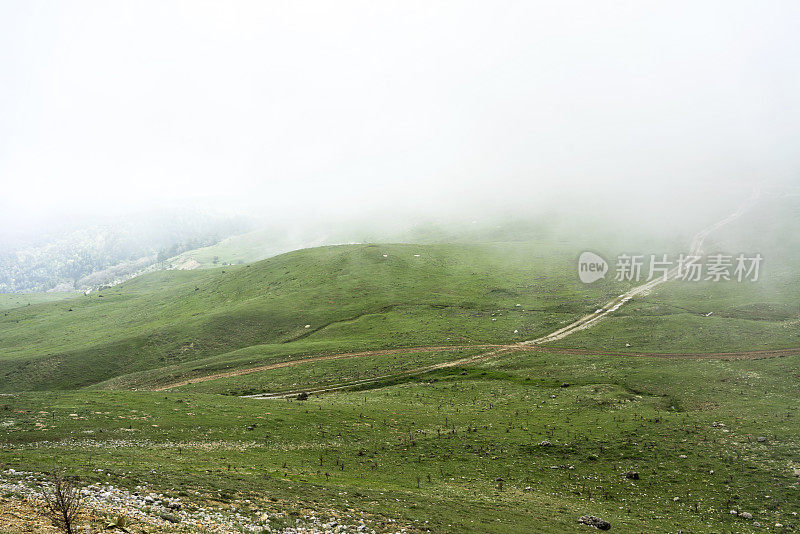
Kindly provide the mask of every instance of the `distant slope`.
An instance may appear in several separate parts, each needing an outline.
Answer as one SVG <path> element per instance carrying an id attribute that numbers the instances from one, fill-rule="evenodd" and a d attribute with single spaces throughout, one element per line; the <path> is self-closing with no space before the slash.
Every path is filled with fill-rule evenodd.
<path id="1" fill-rule="evenodd" d="M 574 277 L 574 252 L 543 245 L 492 245 L 353 245 L 301 250 L 249 265 L 197 271 L 165 271 L 145 275 L 100 293 L 59 302 L 13 309 L 0 318 L 0 390 L 84 387 L 117 376 L 222 354 L 254 345 L 320 340 L 347 349 L 522 340 L 545 332 L 584 313 L 622 288 L 614 282 L 602 282 L 586 288 Z"/>
<path id="2" fill-rule="evenodd" d="M 74 298 L 78 295 L 74 292 L 48 292 L 44 293 L 0 293 L 0 312 L 4 312 L 16 308 L 47 302 L 51 302 Z"/>
<path id="3" fill-rule="evenodd" d="M 183 251 L 211 244 L 251 227 L 248 219 L 197 210 L 173 208 L 109 217 L 88 219 L 73 223 L 69 226 L 51 225 L 46 234 L 0 243 L 0 292 L 61 291 L 82 290 L 119 282 L 155 266 L 159 262 Z"/>
<path id="4" fill-rule="evenodd" d="M 234 265 L 259 261 L 283 253 L 316 245 L 306 240 L 292 239 L 289 235 L 276 229 L 262 229 L 229 237 L 209 246 L 186 251 L 165 261 L 167 268 L 176 269 L 211 268 L 227 265 Z"/>

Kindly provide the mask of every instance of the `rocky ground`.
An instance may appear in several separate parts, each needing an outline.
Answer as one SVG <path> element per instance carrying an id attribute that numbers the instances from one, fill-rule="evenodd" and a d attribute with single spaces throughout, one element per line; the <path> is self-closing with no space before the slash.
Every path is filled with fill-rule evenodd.
<path id="1" fill-rule="evenodd" d="M 425 532 L 424 528 L 408 528 L 389 526 L 392 520 L 369 518 L 356 511 L 344 513 L 333 511 L 294 510 L 290 513 L 275 508 L 275 503 L 263 504 L 247 500 L 228 504 L 169 498 L 144 486 L 138 486 L 132 491 L 109 484 L 93 484 L 82 488 L 84 512 L 81 518 L 81 532 L 103 532 L 113 518 L 121 516 L 130 521 L 126 531 L 140 533 L 173 532 L 242 533 L 333 533 L 374 534 L 378 532 Z M 42 513 L 41 492 L 50 486 L 47 475 L 9 470 L 0 472 L 0 534 L 29 532 L 40 533 L 58 532 Z"/>

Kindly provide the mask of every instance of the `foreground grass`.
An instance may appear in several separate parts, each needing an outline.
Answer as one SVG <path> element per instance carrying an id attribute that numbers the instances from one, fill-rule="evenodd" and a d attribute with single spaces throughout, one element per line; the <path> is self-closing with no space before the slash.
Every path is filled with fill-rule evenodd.
<path id="1" fill-rule="evenodd" d="M 745 361 L 679 361 L 531 353 L 520 353 L 466 367 L 438 371 L 384 388 L 313 396 L 307 401 L 246 399 L 189 392 L 158 393 L 108 392 L 23 393 L 2 397 L 2 464 L 8 467 L 44 471 L 57 462 L 87 481 L 99 480 L 95 468 L 110 472 L 114 483 L 131 486 L 145 482 L 168 492 L 199 493 L 229 500 L 266 499 L 360 510 L 442 532 L 562 532 L 578 529 L 576 518 L 588 512 L 609 519 L 617 532 L 751 531 L 754 522 L 730 516 L 729 509 L 750 511 L 762 525 L 791 524 L 800 508 L 798 485 L 800 424 L 796 404 L 800 357 Z M 307 370 L 304 376 L 329 372 L 322 361 L 317 371 Z M 639 471 L 640 480 L 625 479 L 625 471 Z"/>

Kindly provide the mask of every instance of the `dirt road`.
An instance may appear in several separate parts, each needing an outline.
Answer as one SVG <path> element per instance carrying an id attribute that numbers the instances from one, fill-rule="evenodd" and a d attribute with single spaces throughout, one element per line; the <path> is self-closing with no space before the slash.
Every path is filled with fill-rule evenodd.
<path id="1" fill-rule="evenodd" d="M 236 369 L 178 381 L 152 389 L 155 391 L 161 391 L 198 382 L 238 376 L 259 372 L 294 366 L 312 362 L 350 358 L 373 356 L 445 351 L 455 351 L 463 349 L 487 349 L 503 347 L 503 345 L 479 345 L 443 346 L 427 346 L 377 350 L 331 354 L 307 357 L 249 368 Z"/>
<path id="2" fill-rule="evenodd" d="M 585 329 L 617 310 L 634 297 L 648 294 L 655 287 L 667 281 L 677 279 L 680 270 L 676 266 L 664 275 L 629 290 L 610 301 L 597 310 L 556 331 L 536 339 L 522 342 L 523 345 L 535 345 L 559 340 L 577 331 Z M 758 199 L 761 192 L 757 188 L 751 196 L 732 214 L 695 234 L 691 242 L 689 256 L 699 256 L 703 252 L 702 247 L 707 236 L 716 230 L 736 220 L 749 210 Z"/>

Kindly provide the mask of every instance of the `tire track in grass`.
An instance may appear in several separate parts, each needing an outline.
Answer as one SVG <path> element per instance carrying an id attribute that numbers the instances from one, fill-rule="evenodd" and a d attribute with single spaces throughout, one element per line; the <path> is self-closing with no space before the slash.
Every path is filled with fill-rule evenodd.
<path id="1" fill-rule="evenodd" d="M 301 393 L 316 394 L 350 389 L 362 386 L 374 385 L 379 383 L 422 375 L 437 370 L 471 364 L 492 358 L 502 353 L 520 349 L 515 345 L 506 345 L 492 351 L 455 360 L 429 365 L 404 372 L 357 380 L 338 385 L 318 388 L 311 388 L 271 393 L 266 393 L 242 396 L 243 398 L 266 399 L 278 399 L 297 396 Z"/>
<path id="2" fill-rule="evenodd" d="M 477 344 L 479 345 L 455 345 L 411 347 L 331 354 L 306 357 L 248 368 L 243 368 L 179 380 L 162 386 L 151 388 L 152 391 L 162 391 L 195 383 L 244 375 L 314 362 L 330 360 L 401 354 L 433 352 L 453 352 L 466 349 L 486 349 L 502 347 L 504 345 Z"/>

